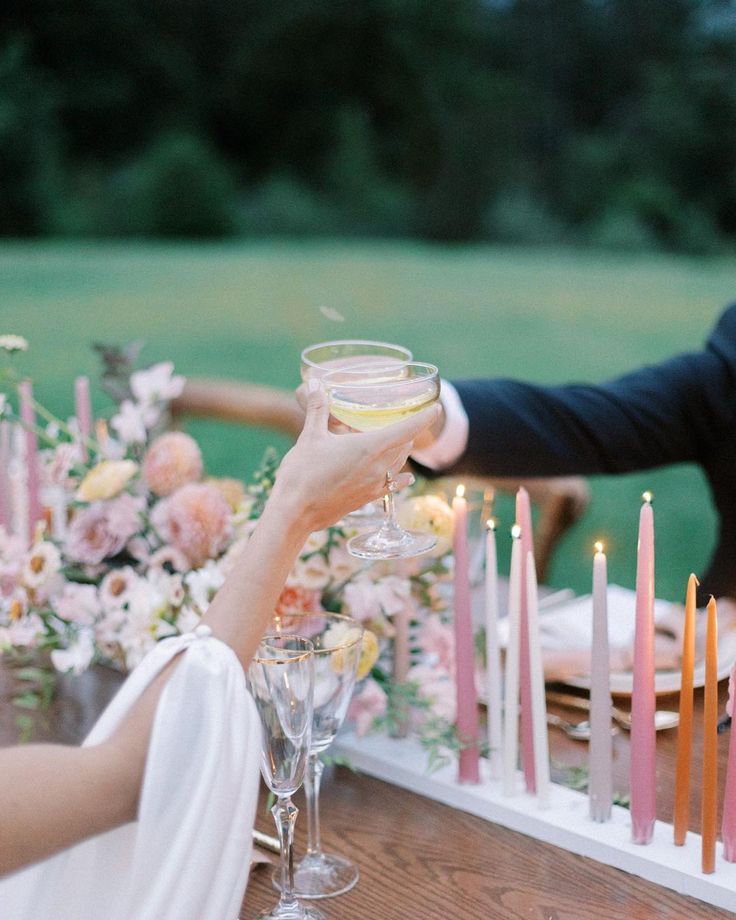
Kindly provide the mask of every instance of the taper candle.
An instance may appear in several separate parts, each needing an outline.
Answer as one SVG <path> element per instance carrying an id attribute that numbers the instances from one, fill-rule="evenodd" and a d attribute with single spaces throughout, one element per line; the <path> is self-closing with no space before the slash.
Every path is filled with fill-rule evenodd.
<path id="1" fill-rule="evenodd" d="M 461 744 L 459 759 L 458 781 L 462 783 L 479 783 L 478 710 L 478 700 L 474 674 L 475 663 L 470 594 L 467 530 L 467 502 L 464 496 L 464 487 L 460 485 L 453 500 L 454 524 L 453 537 L 454 559 L 454 624 L 455 646 L 456 725 Z"/>
<path id="2" fill-rule="evenodd" d="M 520 527 L 516 524 L 512 529 L 512 545 L 509 584 L 508 617 L 509 631 L 505 663 L 504 754 L 503 785 L 505 795 L 513 795 L 516 791 L 516 781 L 518 750 L 519 690 L 519 651 L 521 588 L 521 554 Z"/>
<path id="3" fill-rule="evenodd" d="M 702 808 L 701 815 L 701 865 L 703 873 L 708 874 L 715 872 L 715 854 L 718 786 L 717 730 L 718 712 L 718 681 L 717 672 L 718 646 L 717 609 L 715 599 L 711 597 L 707 606 L 707 624 L 706 639 L 703 738 Z"/>
<path id="4" fill-rule="evenodd" d="M 39 490 L 40 486 L 39 479 L 37 441 L 35 430 L 35 414 L 33 406 L 32 386 L 30 380 L 24 380 L 18 386 L 21 419 L 25 432 L 25 467 L 27 490 L 28 535 L 30 541 L 34 536 L 36 523 L 42 519 Z"/>
<path id="5" fill-rule="evenodd" d="M 83 462 L 86 462 L 88 457 L 87 444 L 87 440 L 90 436 L 92 428 L 92 417 L 89 384 L 89 379 L 85 376 L 78 376 L 75 381 L 75 409 L 80 437 L 80 451 Z"/>
<path id="6" fill-rule="evenodd" d="M 699 583 L 695 575 L 690 574 L 687 586 L 682 650 L 678 732 L 677 740 L 674 814 L 673 823 L 674 843 L 678 846 L 684 845 L 688 829 L 692 738 L 693 702 L 693 684 L 695 649 L 695 629 L 696 589 Z"/>
<path id="7" fill-rule="evenodd" d="M 645 491 L 640 514 L 637 554 L 636 605 L 631 722 L 631 744 L 630 789 L 633 843 L 649 844 L 652 838 L 656 816 L 656 766 L 654 632 L 654 525 L 651 493 Z"/>
<path id="8" fill-rule="evenodd" d="M 527 581 L 526 571 L 528 554 L 533 551 L 533 536 L 531 507 L 528 492 L 522 487 L 517 490 L 516 501 L 516 523 L 521 527 L 521 569 L 520 580 L 522 587 L 520 594 L 520 656 L 519 673 L 520 687 L 522 764 L 527 792 L 536 793 L 534 755 L 534 742 L 531 707 L 531 690 L 529 660 L 528 614 L 526 585 Z"/>
<path id="9" fill-rule="evenodd" d="M 495 519 L 489 519 L 486 524 L 485 585 L 486 655 L 487 712 L 490 774 L 495 780 L 502 776 L 502 683 L 500 649 L 498 633 L 498 581 L 496 535 Z"/>
<path id="10" fill-rule="evenodd" d="M 722 823 L 723 856 L 726 861 L 736 862 L 736 731 L 732 728 L 730 735 L 726 782 L 725 786 Z M 731 671 L 729 683 L 729 697 L 727 705 L 727 714 L 733 718 L 736 689 L 736 664 Z"/>
<path id="11" fill-rule="evenodd" d="M 533 733 L 533 743 L 536 792 L 539 808 L 549 807 L 550 782 L 549 758 L 544 675 L 539 626 L 538 599 L 538 587 L 533 553 L 528 552 L 526 562 L 526 584 L 528 623 L 530 685 L 531 697 L 531 718 Z"/>
<path id="12" fill-rule="evenodd" d="M 9 475 L 11 459 L 11 423 L 5 420 L 0 422 L 0 523 L 8 533 L 12 533 L 12 511 L 10 479 Z"/>
<path id="13" fill-rule="evenodd" d="M 610 662 L 607 605 L 607 561 L 602 542 L 596 542 L 593 564 L 593 617 L 591 661 L 590 714 L 589 775 L 588 789 L 590 818 L 598 823 L 608 821 L 611 816 L 613 794 L 611 712 L 612 702 L 610 688 Z"/>

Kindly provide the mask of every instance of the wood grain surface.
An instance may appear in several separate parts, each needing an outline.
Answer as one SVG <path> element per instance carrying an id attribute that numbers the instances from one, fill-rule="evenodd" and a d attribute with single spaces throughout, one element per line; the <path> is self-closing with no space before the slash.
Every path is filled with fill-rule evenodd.
<path id="1" fill-rule="evenodd" d="M 720 920 L 734 915 L 599 864 L 341 767 L 324 771 L 322 824 L 325 849 L 351 856 L 360 866 L 361 878 L 354 890 L 340 897 L 316 902 L 328 920 L 654 920 Z M 73 683 L 68 679 L 49 711 L 38 719 L 36 740 L 79 742 L 119 683 L 119 677 L 103 669 L 95 669 Z M 676 730 L 658 734 L 658 817 L 669 822 L 672 817 Z M 268 867 L 254 869 L 239 920 L 250 920 L 276 900 Z M 560 731 L 550 729 L 550 744 L 555 771 L 560 777 L 566 768 L 585 764 L 588 746 L 565 738 Z M 702 694 L 696 693 L 690 827 L 698 830 Z M 0 745 L 16 742 L 15 711 L 7 702 L 12 689 L 11 677 L 0 669 Z M 620 733 L 614 740 L 616 790 L 627 792 L 629 756 L 628 734 Z M 722 795 L 729 738 L 728 732 L 719 736 L 719 785 Z M 256 827 L 273 835 L 274 827 L 263 798 L 258 811 Z M 297 853 L 304 850 L 305 820 L 303 814 L 297 822 Z M 658 698 L 658 708 L 677 708 L 677 697 Z M 550 707 L 571 720 L 585 716 L 559 707 Z M 725 702 L 727 686 L 721 685 L 721 710 Z M 304 803 L 300 792 L 295 801 L 301 807 Z"/>

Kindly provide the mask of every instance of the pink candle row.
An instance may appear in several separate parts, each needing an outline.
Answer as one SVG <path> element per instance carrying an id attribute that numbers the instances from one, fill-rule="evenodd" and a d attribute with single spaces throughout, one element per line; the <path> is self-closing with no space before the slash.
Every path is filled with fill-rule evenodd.
<path id="1" fill-rule="evenodd" d="M 23 431 L 22 448 L 20 452 L 22 468 L 16 472 L 17 482 L 15 508 L 11 496 L 13 489 L 10 472 L 13 455 L 11 424 L 4 422 L 0 424 L 0 525 L 28 540 L 33 540 L 37 523 L 43 520 L 37 434 L 32 384 L 30 380 L 24 380 L 18 385 L 19 415 Z M 79 432 L 80 451 L 83 461 L 87 460 L 87 441 L 91 435 L 92 415 L 88 378 L 80 377 L 75 380 L 75 408 Z M 18 510 L 24 518 L 18 519 Z"/>

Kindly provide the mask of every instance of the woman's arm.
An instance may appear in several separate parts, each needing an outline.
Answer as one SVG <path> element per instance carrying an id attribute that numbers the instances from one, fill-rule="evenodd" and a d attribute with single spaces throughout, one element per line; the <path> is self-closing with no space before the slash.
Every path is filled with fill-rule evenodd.
<path id="1" fill-rule="evenodd" d="M 246 668 L 267 626 L 286 578 L 308 535 L 337 521 L 348 512 L 383 494 L 387 470 L 401 470 L 416 435 L 434 422 L 438 410 L 431 408 L 385 430 L 360 434 L 334 435 L 327 430 L 328 407 L 325 394 L 319 387 L 309 394 L 307 417 L 301 437 L 280 466 L 270 500 L 238 562 L 213 601 L 203 620 L 218 638 L 230 645 Z M 109 830 L 135 818 L 153 719 L 160 695 L 177 661 L 173 662 L 151 683 L 110 740 L 96 747 L 80 748 L 40 745 L 0 750 L 0 874 L 10 872 L 96 834 Z M 410 483 L 409 473 L 396 477 L 399 487 Z"/>

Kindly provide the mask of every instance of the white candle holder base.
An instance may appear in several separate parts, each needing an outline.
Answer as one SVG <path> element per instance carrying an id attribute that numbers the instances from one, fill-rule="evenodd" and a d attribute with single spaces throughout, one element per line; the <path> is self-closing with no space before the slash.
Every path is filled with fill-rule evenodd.
<path id="1" fill-rule="evenodd" d="M 457 767 L 454 763 L 430 774 L 425 772 L 426 753 L 414 739 L 394 739 L 378 734 L 357 738 L 351 731 L 337 737 L 335 753 L 346 758 L 358 769 L 372 776 L 534 838 L 630 873 L 677 892 L 736 913 L 736 864 L 723 860 L 721 843 L 717 843 L 716 872 L 705 876 L 700 869 L 700 835 L 689 833 L 684 847 L 674 846 L 672 826 L 657 820 L 651 845 L 642 846 L 631 843 L 631 813 L 623 807 L 613 805 L 611 821 L 598 823 L 589 819 L 588 795 L 555 784 L 551 786 L 548 807 L 541 809 L 536 798 L 523 792 L 523 775 L 519 772 L 516 779 L 517 794 L 508 797 L 503 794 L 502 780 L 490 780 L 487 761 L 481 763 L 482 782 L 477 785 L 461 785 L 456 781 Z"/>

